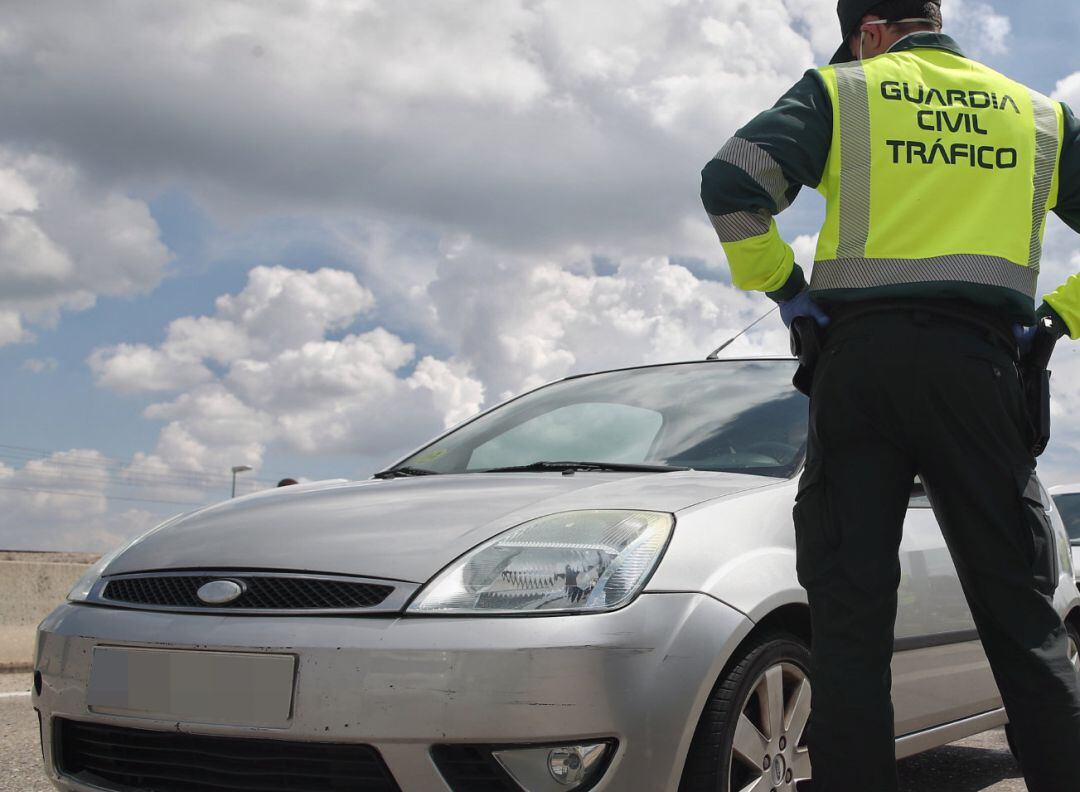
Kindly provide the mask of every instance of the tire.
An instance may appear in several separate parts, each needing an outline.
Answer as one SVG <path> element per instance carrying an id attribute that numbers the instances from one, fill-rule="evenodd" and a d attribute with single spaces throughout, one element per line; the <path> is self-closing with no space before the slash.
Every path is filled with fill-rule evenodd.
<path id="1" fill-rule="evenodd" d="M 809 650 L 804 641 L 789 633 L 769 632 L 740 648 L 722 673 L 702 712 L 687 757 L 678 792 L 740 792 L 748 788 L 779 792 L 808 792 L 810 771 L 809 755 L 805 743 L 805 729 L 810 707 Z M 763 785 L 752 786 L 760 778 L 766 779 Z"/>
<path id="2" fill-rule="evenodd" d="M 1068 649 L 1070 661 L 1080 678 L 1080 630 L 1070 622 L 1065 622 L 1068 635 L 1069 646 Z M 1016 744 L 1012 724 L 1005 724 L 1005 733 L 1008 745 L 1010 750 L 1019 765 L 1020 762 L 1020 756 L 1018 748 Z"/>

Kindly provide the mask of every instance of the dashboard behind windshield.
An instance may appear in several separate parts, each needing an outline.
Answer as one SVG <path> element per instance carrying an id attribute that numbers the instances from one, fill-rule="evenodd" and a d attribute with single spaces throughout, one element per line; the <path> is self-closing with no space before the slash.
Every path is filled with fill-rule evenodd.
<path id="1" fill-rule="evenodd" d="M 589 375 L 559 382 L 528 393 L 465 425 L 400 463 L 400 467 L 420 468 L 437 473 L 478 473 L 497 468 L 529 465 L 539 461 L 569 461 L 670 466 L 790 478 L 802 463 L 807 439 L 808 400 L 791 387 L 796 363 L 787 360 L 765 361 L 720 361 L 660 366 Z"/>

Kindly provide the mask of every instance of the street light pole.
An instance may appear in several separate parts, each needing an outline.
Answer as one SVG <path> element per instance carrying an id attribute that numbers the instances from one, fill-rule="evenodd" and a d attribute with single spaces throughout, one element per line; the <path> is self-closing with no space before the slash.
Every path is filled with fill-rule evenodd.
<path id="1" fill-rule="evenodd" d="M 235 498 L 236 494 L 236 480 L 237 474 L 253 470 L 252 467 L 245 465 L 240 465 L 231 467 L 232 475 L 232 481 L 231 498 Z"/>

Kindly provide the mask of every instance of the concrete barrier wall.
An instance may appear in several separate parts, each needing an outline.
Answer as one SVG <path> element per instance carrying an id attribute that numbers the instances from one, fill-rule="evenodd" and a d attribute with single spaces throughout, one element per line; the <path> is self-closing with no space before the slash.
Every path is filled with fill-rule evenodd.
<path id="1" fill-rule="evenodd" d="M 0 552 L 0 670 L 20 670 L 32 667 L 36 626 L 55 606 L 64 600 L 70 589 L 97 557 L 88 554 L 11 552 Z"/>

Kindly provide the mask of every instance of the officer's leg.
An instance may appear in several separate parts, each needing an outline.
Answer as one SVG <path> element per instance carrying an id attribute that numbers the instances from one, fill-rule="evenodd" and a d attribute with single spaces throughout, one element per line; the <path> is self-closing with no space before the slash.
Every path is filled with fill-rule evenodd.
<path id="1" fill-rule="evenodd" d="M 935 511 L 953 555 L 969 604 L 1012 722 L 1030 792 L 1075 792 L 1080 789 L 1080 698 L 1077 691 L 1077 677 L 1066 656 L 1066 633 L 1052 602 L 1055 559 L 1047 522 L 1031 479 L 1035 463 L 1027 449 L 1022 398 L 1016 372 L 1008 353 L 984 341 L 981 348 L 972 346 L 972 334 L 935 334 L 935 353 L 928 357 L 927 423 L 920 444 L 920 464 Z"/>
<path id="2" fill-rule="evenodd" d="M 898 548 L 914 475 L 913 459 L 904 451 L 887 407 L 888 397 L 875 382 L 873 368 L 887 350 L 875 350 L 867 338 L 837 343 L 827 350 L 815 384 L 811 407 L 810 447 L 795 509 L 799 580 L 808 591 L 813 631 L 812 664 L 813 703 L 808 737 L 816 789 L 826 792 L 891 792 L 897 788 L 890 667 L 900 574 Z"/>

